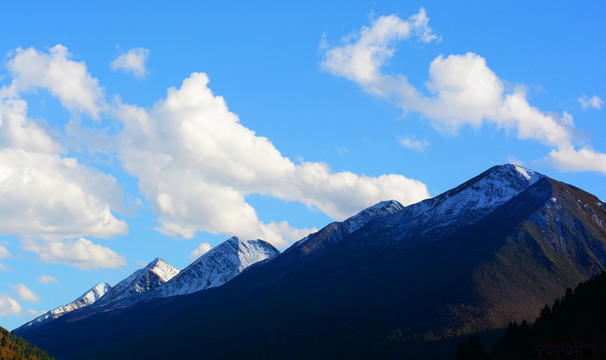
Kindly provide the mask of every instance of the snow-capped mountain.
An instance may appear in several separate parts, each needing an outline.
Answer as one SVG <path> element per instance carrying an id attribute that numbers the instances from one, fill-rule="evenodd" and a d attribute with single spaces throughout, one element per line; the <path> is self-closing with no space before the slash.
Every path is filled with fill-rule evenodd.
<path id="1" fill-rule="evenodd" d="M 373 358 L 380 354 L 406 354 L 407 358 L 443 358 L 443 346 L 456 345 L 452 336 L 507 326 L 509 322 L 535 318 L 544 306 L 563 294 L 566 289 L 606 269 L 606 204 L 590 193 L 515 165 L 504 165 L 492 168 L 455 188 L 436 197 L 405 207 L 393 201 L 379 203 L 342 222 L 333 223 L 300 241 L 270 261 L 261 261 L 222 286 L 192 294 L 187 293 L 189 284 L 213 285 L 220 276 L 211 271 L 239 268 L 237 261 L 226 267 L 229 260 L 210 260 L 221 255 L 235 261 L 239 240 L 231 239 L 223 246 L 218 246 L 195 262 L 203 271 L 183 271 L 159 289 L 171 286 L 187 295 L 151 299 L 147 306 L 134 306 L 103 316 L 79 317 L 77 312 L 23 334 L 26 339 L 64 358 L 83 358 L 95 351 L 97 358 L 111 358 L 127 353 L 133 358 L 197 358 L 203 348 L 205 357 L 240 359 L 257 353 L 266 358 L 288 358 L 295 354 L 299 358 Z M 424 348 L 409 339 L 422 339 L 429 336 L 431 340 Z"/>
<path id="2" fill-rule="evenodd" d="M 235 277 L 250 266 L 277 256 L 280 252 L 270 244 L 262 240 L 242 240 L 236 237 L 231 237 L 226 241 L 212 249 L 200 257 L 155 292 L 152 296 L 166 297 L 176 295 L 183 295 L 222 285 Z"/>
<path id="3" fill-rule="evenodd" d="M 415 241 L 435 240 L 443 237 L 464 226 L 476 223 L 502 205 L 534 184 L 545 176 L 512 163 L 494 167 L 473 178 L 457 187 L 438 196 L 406 207 L 393 215 L 385 217 L 376 227 L 370 226 L 363 231 L 368 235 L 375 231 L 379 231 L 394 242 L 404 239 L 408 241 Z"/>
<path id="4" fill-rule="evenodd" d="M 106 283 L 100 283 L 92 288 L 72 302 L 63 306 L 61 306 L 49 311 L 29 322 L 21 326 L 18 330 L 26 329 L 32 327 L 38 326 L 46 322 L 64 315 L 72 311 L 86 307 L 91 305 L 107 294 L 111 287 Z"/>
<path id="5" fill-rule="evenodd" d="M 94 305 L 98 308 L 104 308 L 105 311 L 117 307 L 129 306 L 144 299 L 144 295 L 159 288 L 181 272 L 160 258 L 156 258 L 145 267 L 136 271 L 128 277 L 115 285 L 110 289 L 103 299 Z"/>

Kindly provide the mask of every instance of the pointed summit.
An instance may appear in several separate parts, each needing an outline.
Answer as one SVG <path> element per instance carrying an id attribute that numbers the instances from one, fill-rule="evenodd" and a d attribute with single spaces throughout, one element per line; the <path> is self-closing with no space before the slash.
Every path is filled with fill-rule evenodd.
<path id="1" fill-rule="evenodd" d="M 196 260 L 171 280 L 158 290 L 162 297 L 187 294 L 214 287 L 220 286 L 238 275 L 243 271 L 250 266 L 265 260 L 274 258 L 280 252 L 270 244 L 262 240 L 242 240 L 234 236 L 207 252 Z"/>
<path id="2" fill-rule="evenodd" d="M 545 176 L 517 165 L 507 164 L 493 167 L 453 189 L 435 197 L 409 206 L 390 216 L 386 216 L 383 223 L 376 227 L 370 226 L 364 229 L 366 235 L 379 231 L 389 234 L 386 238 L 393 242 L 406 238 L 410 242 L 432 241 L 445 236 L 458 228 L 478 222 L 487 215 L 513 198 L 531 187 Z"/>
<path id="3" fill-rule="evenodd" d="M 142 295 L 151 291 L 161 286 L 178 274 L 179 270 L 170 265 L 160 258 L 156 258 L 143 268 L 136 271 L 128 277 L 114 286 L 97 306 L 103 307 L 107 307 L 111 305 L 111 309 L 116 306 L 121 307 L 133 304 L 143 299 Z"/>
<path id="4" fill-rule="evenodd" d="M 89 290 L 72 302 L 49 311 L 18 328 L 17 331 L 27 331 L 32 328 L 36 327 L 49 321 L 60 317 L 75 310 L 90 306 L 106 294 L 111 288 L 109 284 L 105 283 L 100 283 Z"/>

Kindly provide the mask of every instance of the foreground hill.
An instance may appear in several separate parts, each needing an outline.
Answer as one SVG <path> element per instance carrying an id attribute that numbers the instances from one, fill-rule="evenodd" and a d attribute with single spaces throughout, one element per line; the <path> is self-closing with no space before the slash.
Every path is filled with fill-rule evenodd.
<path id="1" fill-rule="evenodd" d="M 520 167 L 505 165 L 492 168 L 463 184 L 437 197 L 406 207 L 394 202 L 383 202 L 342 223 L 334 223 L 300 241 L 273 259 L 253 267 L 222 286 L 188 295 L 158 299 L 115 312 L 95 315 L 82 320 L 71 314 L 50 322 L 25 335 L 28 339 L 62 358 L 213 358 L 305 359 L 314 358 L 368 358 L 453 359 L 459 337 L 473 332 L 505 327 L 511 321 L 533 318 L 543 306 L 571 287 L 603 270 L 606 251 L 606 205 L 594 196 L 576 188 Z"/>
<path id="2" fill-rule="evenodd" d="M 531 326 L 525 320 L 520 324 L 512 323 L 508 326 L 504 335 L 498 339 L 494 348 L 490 354 L 485 353 L 478 336 L 474 335 L 466 342 L 461 344 L 457 352 L 457 360 L 487 359 L 502 360 L 515 360 L 536 359 L 539 351 L 547 357 L 555 358 L 557 353 L 563 355 L 572 348 L 572 352 L 582 356 L 570 358 L 599 359 L 606 359 L 606 309 L 604 305 L 606 301 L 606 271 L 580 284 L 573 290 L 568 288 L 564 296 L 554 301 L 550 307 L 547 303 Z"/>
<path id="3" fill-rule="evenodd" d="M 52 360 L 54 358 L 44 351 L 33 345 L 21 338 L 14 335 L 0 326 L 0 359 L 23 360 Z"/>

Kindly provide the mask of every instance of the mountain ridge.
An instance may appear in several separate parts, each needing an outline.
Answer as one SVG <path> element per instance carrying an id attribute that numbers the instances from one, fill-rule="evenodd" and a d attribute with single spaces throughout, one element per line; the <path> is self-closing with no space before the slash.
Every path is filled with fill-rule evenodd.
<path id="1" fill-rule="evenodd" d="M 221 286 L 189 295 L 158 299 L 125 310 L 118 314 L 100 314 L 83 321 L 72 321 L 68 315 L 29 335 L 34 343 L 48 344 L 67 358 L 105 358 L 124 354 L 133 358 L 178 356 L 184 358 L 193 357 L 200 345 L 209 358 L 341 358 L 346 357 L 431 359 L 452 358 L 457 342 L 450 349 L 447 341 L 479 329 L 496 328 L 539 311 L 545 302 L 566 288 L 604 269 L 604 255 L 606 251 L 606 205 L 591 194 L 523 168 L 507 165 L 493 168 L 435 198 L 375 217 L 350 232 L 340 223 L 332 223 L 270 260 L 253 267 Z M 95 329 L 100 333 L 110 327 L 117 330 L 102 340 L 84 337 L 76 348 L 54 337 L 60 343 L 48 343 L 48 334 L 59 333 L 68 338 L 81 336 L 82 329 Z M 447 216 L 449 200 L 458 206 Z M 439 217 L 457 215 L 440 223 Z M 505 180 L 508 186 L 497 185 Z M 235 348 L 232 339 L 239 339 Z"/>
<path id="2" fill-rule="evenodd" d="M 163 297 L 188 294 L 210 288 L 220 286 L 237 276 L 247 268 L 259 262 L 272 259 L 281 253 L 270 244 L 261 240 L 242 240 L 234 236 L 201 256 L 190 264 L 179 274 L 169 281 L 156 292 L 152 294 Z"/>
<path id="3" fill-rule="evenodd" d="M 100 283 L 95 286 L 73 301 L 65 305 L 53 309 L 39 316 L 16 329 L 18 331 L 29 328 L 33 326 L 38 326 L 46 322 L 57 318 L 75 310 L 91 305 L 97 301 L 109 291 L 111 287 L 108 283 Z"/>

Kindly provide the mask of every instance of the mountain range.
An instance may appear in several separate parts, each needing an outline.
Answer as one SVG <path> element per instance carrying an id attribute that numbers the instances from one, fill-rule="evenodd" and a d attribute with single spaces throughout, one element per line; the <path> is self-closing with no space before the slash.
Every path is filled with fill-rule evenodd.
<path id="1" fill-rule="evenodd" d="M 79 318 L 87 317 L 98 312 L 109 312 L 132 306 L 143 300 L 147 301 L 156 298 L 187 294 L 213 287 L 219 286 L 232 279 L 248 267 L 258 262 L 275 257 L 279 252 L 270 244 L 261 240 L 243 240 L 233 237 L 201 256 L 181 272 L 160 258 L 155 259 L 143 268 L 138 270 L 112 287 L 106 283 L 100 283 L 72 302 L 49 311 L 16 329 L 16 333 L 26 333 L 51 320 L 56 319 L 75 310 L 87 308 L 78 314 Z"/>
<path id="2" fill-rule="evenodd" d="M 297 242 L 280 254 L 268 244 L 257 240 L 248 243 L 246 260 L 230 262 L 226 260 L 202 261 L 204 256 L 215 257 L 222 246 L 226 249 L 241 241 L 233 238 L 218 246 L 164 283 L 146 290 L 136 301 L 97 310 L 116 286 L 94 303 L 38 325 L 19 328 L 17 333 L 59 358 L 209 358 L 425 358 L 430 359 L 453 358 L 459 338 L 473 332 L 504 328 L 511 321 L 536 318 L 543 305 L 553 301 L 565 290 L 605 269 L 606 237 L 606 204 L 584 191 L 519 166 L 509 164 L 494 167 L 443 194 L 406 207 L 395 201 L 383 201 L 342 222 L 335 222 Z"/>

